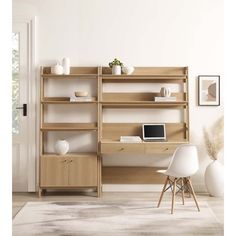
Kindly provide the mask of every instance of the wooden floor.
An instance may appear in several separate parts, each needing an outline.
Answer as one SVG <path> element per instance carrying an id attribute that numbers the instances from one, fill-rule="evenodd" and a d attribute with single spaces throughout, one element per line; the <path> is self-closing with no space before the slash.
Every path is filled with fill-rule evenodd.
<path id="1" fill-rule="evenodd" d="M 132 199 L 137 200 L 152 201 L 157 202 L 161 193 L 133 192 L 106 192 L 102 194 L 101 198 L 96 198 L 98 197 L 93 196 L 92 197 L 93 193 L 82 193 L 84 194 L 72 192 L 70 193 L 59 192 L 55 193 L 48 193 L 40 199 L 35 193 L 13 193 L 13 202 L 12 207 L 13 205 L 12 214 L 13 219 L 17 213 L 18 213 L 25 203 L 29 202 L 51 201 L 83 201 L 87 200 L 90 201 L 113 200 L 128 200 Z M 210 197 L 208 194 L 197 194 L 198 201 L 206 201 L 213 211 L 218 219 L 223 225 L 224 222 L 224 202 L 223 198 Z M 171 205 L 171 194 L 167 192 L 164 196 L 162 201 L 169 201 Z M 181 201 L 181 197 L 177 197 L 177 201 Z M 192 198 L 187 200 L 189 201 L 193 200 Z"/>

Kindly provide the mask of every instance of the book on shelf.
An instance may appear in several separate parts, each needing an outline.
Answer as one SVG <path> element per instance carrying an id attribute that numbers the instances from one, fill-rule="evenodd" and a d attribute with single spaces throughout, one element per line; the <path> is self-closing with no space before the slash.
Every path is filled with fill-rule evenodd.
<path id="1" fill-rule="evenodd" d="M 154 101 L 157 102 L 172 102 L 177 101 L 176 97 L 154 97 Z"/>
<path id="2" fill-rule="evenodd" d="M 142 142 L 142 139 L 138 136 L 120 136 L 120 142 L 124 142 L 133 143 Z"/>
<path id="3" fill-rule="evenodd" d="M 94 97 L 91 97 L 87 96 L 85 97 L 70 97 L 70 102 L 85 101 L 89 102 L 90 101 L 95 101 Z"/>

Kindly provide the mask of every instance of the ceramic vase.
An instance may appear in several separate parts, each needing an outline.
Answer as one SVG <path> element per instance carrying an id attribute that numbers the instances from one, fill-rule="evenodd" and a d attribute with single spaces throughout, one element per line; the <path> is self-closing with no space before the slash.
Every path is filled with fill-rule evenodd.
<path id="1" fill-rule="evenodd" d="M 224 192 L 224 166 L 217 160 L 215 160 L 211 162 L 206 169 L 205 174 L 205 181 L 206 187 L 210 195 L 215 197 L 219 197 L 223 196 Z"/>
<path id="2" fill-rule="evenodd" d="M 60 155 L 64 155 L 68 152 L 69 148 L 69 143 L 65 140 L 57 140 L 55 144 L 55 150 L 56 154 Z"/>
<path id="3" fill-rule="evenodd" d="M 112 68 L 112 74 L 115 75 L 121 75 L 121 66 L 117 65 L 113 65 Z"/>
<path id="4" fill-rule="evenodd" d="M 171 93 L 169 88 L 163 87 L 160 89 L 160 93 L 161 97 L 170 97 Z"/>
<path id="5" fill-rule="evenodd" d="M 63 68 L 58 62 L 57 64 L 51 67 L 51 73 L 54 74 L 59 75 L 63 74 Z"/>
<path id="6" fill-rule="evenodd" d="M 125 66 L 123 67 L 122 68 L 122 72 L 125 74 L 129 75 L 133 73 L 134 71 L 134 67 L 130 66 Z"/>
<path id="7" fill-rule="evenodd" d="M 70 74 L 70 59 L 68 58 L 63 58 L 62 62 L 63 68 L 63 74 L 68 75 Z"/>

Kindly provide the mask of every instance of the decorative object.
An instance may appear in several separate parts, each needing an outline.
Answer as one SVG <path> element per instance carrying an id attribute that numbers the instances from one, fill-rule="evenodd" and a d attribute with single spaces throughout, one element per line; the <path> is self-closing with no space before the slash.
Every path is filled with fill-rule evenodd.
<path id="1" fill-rule="evenodd" d="M 176 97 L 154 97 L 154 101 L 157 102 L 176 102 L 177 101 Z"/>
<path id="2" fill-rule="evenodd" d="M 78 97 L 84 97 L 88 96 L 88 92 L 86 91 L 75 91 L 75 96 Z"/>
<path id="3" fill-rule="evenodd" d="M 171 93 L 169 88 L 163 87 L 160 89 L 160 93 L 161 97 L 170 97 Z"/>
<path id="4" fill-rule="evenodd" d="M 65 75 L 69 75 L 70 73 L 70 59 L 68 58 L 63 58 L 62 62 L 63 68 L 63 72 Z"/>
<path id="5" fill-rule="evenodd" d="M 65 140 L 57 140 L 55 144 L 55 150 L 56 154 L 60 155 L 64 155 L 68 152 L 69 148 L 69 143 Z"/>
<path id="6" fill-rule="evenodd" d="M 57 64 L 51 67 L 51 72 L 52 74 L 61 75 L 63 74 L 63 68 L 59 63 L 58 61 Z"/>
<path id="7" fill-rule="evenodd" d="M 122 72 L 125 74 L 129 75 L 133 73 L 135 69 L 134 67 L 130 66 L 123 66 L 122 68 Z"/>
<path id="8" fill-rule="evenodd" d="M 84 235 L 95 236 L 100 235 L 139 236 L 143 235 L 154 236 L 171 236 L 175 235 L 188 236 L 192 235 L 211 236 L 219 236 L 224 234 L 223 225 L 219 222 L 214 213 L 205 201 L 200 201 L 201 212 L 196 212 L 194 208 L 194 203 L 190 202 L 186 202 L 184 206 L 180 204 L 176 204 L 176 214 L 170 215 L 168 202 L 163 202 L 162 208 L 156 208 L 155 201 L 144 201 L 134 199 L 130 200 L 105 201 L 103 198 L 97 201 L 76 201 L 48 202 L 44 201 L 38 202 L 27 202 L 13 220 L 13 236 L 50 235 L 50 236 L 67 235 L 75 236 L 78 235 Z"/>
<path id="9" fill-rule="evenodd" d="M 221 117 L 213 126 L 210 132 L 204 128 L 204 135 L 205 143 L 208 155 L 213 160 L 208 166 L 206 169 L 205 174 L 205 181 L 206 187 L 208 191 L 211 196 L 219 197 L 223 195 L 224 193 L 224 168 L 222 164 L 218 161 L 219 154 L 223 148 L 224 144 L 223 139 L 223 117 Z"/>
<path id="10" fill-rule="evenodd" d="M 220 104 L 220 76 L 218 75 L 199 75 L 198 78 L 198 105 L 201 106 L 219 106 Z"/>
<path id="11" fill-rule="evenodd" d="M 123 65 L 123 63 L 119 60 L 116 58 L 111 62 L 109 63 L 109 67 L 112 68 L 112 74 L 117 75 L 121 75 L 121 68 Z"/>

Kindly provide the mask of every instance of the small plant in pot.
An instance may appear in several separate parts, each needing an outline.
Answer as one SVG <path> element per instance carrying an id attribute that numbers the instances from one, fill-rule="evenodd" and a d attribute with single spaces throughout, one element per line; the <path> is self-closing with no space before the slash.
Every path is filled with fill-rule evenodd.
<path id="1" fill-rule="evenodd" d="M 223 135 L 224 135 L 223 129 L 224 125 L 224 121 L 223 117 L 219 118 L 210 130 L 205 129 L 204 127 L 204 136 L 205 144 L 208 156 L 212 159 L 212 161 L 207 167 L 205 173 L 205 181 L 206 187 L 210 195 L 215 197 L 219 197 L 223 195 L 224 193 L 224 169 L 223 165 L 219 162 L 219 155 L 223 148 L 224 144 L 224 139 Z"/>
<path id="2" fill-rule="evenodd" d="M 109 67 L 112 68 L 112 74 L 117 75 L 121 75 L 121 68 L 123 65 L 123 63 L 119 60 L 116 58 L 111 62 L 109 63 Z"/>

